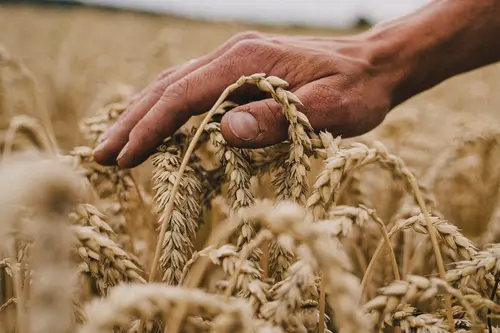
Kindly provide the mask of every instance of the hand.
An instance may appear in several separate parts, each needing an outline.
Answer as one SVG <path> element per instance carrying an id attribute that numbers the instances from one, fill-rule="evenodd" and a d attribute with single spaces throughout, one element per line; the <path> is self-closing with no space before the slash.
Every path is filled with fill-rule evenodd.
<path id="1" fill-rule="evenodd" d="M 343 38 L 293 37 L 270 35 L 252 32 L 237 35 L 212 53 L 176 68 L 168 69 L 146 88 L 133 98 L 129 107 L 116 123 L 103 136 L 101 143 L 95 152 L 95 159 L 100 163 L 109 165 L 118 163 L 121 167 L 133 167 L 143 162 L 165 138 L 172 134 L 192 116 L 206 112 L 215 102 L 224 89 L 243 75 L 263 73 L 280 77 L 289 83 L 289 89 L 297 95 L 304 105 L 301 110 L 309 119 L 315 130 L 326 130 L 345 137 L 360 135 L 376 127 L 384 118 L 393 105 L 392 90 L 396 80 L 389 66 L 378 68 L 372 64 L 373 54 L 372 43 L 365 38 L 363 34 Z M 242 105 L 224 115 L 221 124 L 222 134 L 230 145 L 246 148 L 257 148 L 279 143 L 287 138 L 287 123 L 282 115 L 280 105 L 251 86 L 237 90 L 230 99 Z"/>

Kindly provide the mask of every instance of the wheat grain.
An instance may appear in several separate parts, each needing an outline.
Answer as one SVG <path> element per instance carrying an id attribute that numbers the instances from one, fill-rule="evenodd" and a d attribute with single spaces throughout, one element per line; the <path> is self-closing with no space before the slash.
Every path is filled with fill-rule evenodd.
<path id="1" fill-rule="evenodd" d="M 78 225 L 85 226 L 90 226 L 94 228 L 94 230 L 102 234 L 113 241 L 117 237 L 113 230 L 105 220 L 106 216 L 99 211 L 95 206 L 88 204 L 81 204 L 76 207 L 74 212 L 70 213 L 70 218 L 73 223 Z"/>

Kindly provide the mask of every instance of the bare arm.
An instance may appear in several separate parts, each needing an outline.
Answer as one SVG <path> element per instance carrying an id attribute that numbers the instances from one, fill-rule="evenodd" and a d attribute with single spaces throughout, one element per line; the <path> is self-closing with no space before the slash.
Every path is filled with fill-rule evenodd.
<path id="1" fill-rule="evenodd" d="M 368 38 L 378 45 L 378 50 L 374 52 L 376 58 L 372 60 L 376 67 L 377 63 L 390 65 L 390 63 L 399 66 L 402 72 L 395 76 L 396 88 L 394 94 L 395 102 L 399 103 L 451 77 L 495 62 L 500 61 L 500 0 L 436 0 L 420 10 L 408 16 L 376 26 L 368 32 Z"/>
<path id="2" fill-rule="evenodd" d="M 173 133 L 192 116 L 207 111 L 225 87 L 237 80 L 239 76 L 260 72 L 281 77 L 290 83 L 290 88 L 305 103 L 302 111 L 307 115 L 316 130 L 328 130 L 337 135 L 352 136 L 363 134 L 380 124 L 391 109 L 411 97 L 453 76 L 500 60 L 500 0 L 436 0 L 420 10 L 405 17 L 378 25 L 361 34 L 339 38 L 299 37 L 268 35 L 254 32 L 237 35 L 212 53 L 199 58 L 195 61 L 164 72 L 154 82 L 135 97 L 127 111 L 103 137 L 101 145 L 96 149 L 95 157 L 98 162 L 105 164 L 118 164 L 123 167 L 133 167 L 143 162 L 163 139 Z M 229 144 L 240 147 L 253 148 L 275 144 L 287 138 L 287 125 L 281 114 L 279 105 L 267 97 L 247 88 L 232 97 L 242 105 L 227 113 L 222 120 L 222 132 Z"/>

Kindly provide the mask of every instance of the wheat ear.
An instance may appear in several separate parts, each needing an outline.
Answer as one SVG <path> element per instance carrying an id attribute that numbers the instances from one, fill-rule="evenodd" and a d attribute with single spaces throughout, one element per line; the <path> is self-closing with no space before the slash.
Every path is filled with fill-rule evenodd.
<path id="1" fill-rule="evenodd" d="M 216 147 L 218 156 L 225 170 L 226 179 L 228 183 L 228 196 L 232 212 L 237 212 L 240 208 L 250 206 L 254 204 L 254 197 L 250 190 L 251 170 L 250 162 L 248 153 L 244 150 L 235 148 L 228 146 L 220 131 L 220 124 L 214 122 L 207 125 L 206 130 L 210 135 L 212 144 Z M 250 221 L 243 220 L 238 232 L 237 246 L 241 248 L 251 240 L 255 236 L 255 231 Z"/>
<path id="2" fill-rule="evenodd" d="M 311 259 L 315 258 L 313 265 L 314 269 L 323 272 L 323 277 L 326 292 L 331 296 L 328 300 L 331 307 L 336 314 L 337 324 L 348 332 L 360 332 L 369 328 L 366 319 L 356 304 L 360 299 L 361 295 L 359 287 L 359 281 L 350 271 L 350 262 L 338 241 L 330 237 L 327 224 L 305 223 L 307 214 L 303 208 L 296 204 L 288 202 L 283 202 L 274 207 L 264 204 L 256 205 L 253 214 L 254 218 L 270 229 L 275 234 L 284 239 L 293 240 L 302 244 L 312 253 Z M 326 247 L 330 251 L 323 251 Z"/>
<path id="3" fill-rule="evenodd" d="M 74 211 L 69 214 L 71 222 L 76 225 L 87 226 L 93 227 L 95 231 L 99 233 L 112 240 L 116 239 L 116 235 L 113 230 L 105 220 L 106 216 L 99 211 L 95 206 L 88 204 L 79 204 Z"/>
<path id="4" fill-rule="evenodd" d="M 400 327 L 402 332 L 409 333 L 424 333 L 428 332 L 437 333 L 444 333 L 448 332 L 446 323 L 443 319 L 438 317 L 434 314 L 428 313 L 420 313 L 417 309 L 406 304 L 398 306 L 397 310 L 392 314 L 388 315 L 385 319 L 385 323 L 391 326 Z"/>
<path id="5" fill-rule="evenodd" d="M 57 147 L 53 146 L 43 126 L 35 118 L 24 115 L 20 115 L 12 118 L 10 122 L 9 126 L 5 135 L 5 144 L 2 156 L 4 160 L 10 158 L 12 154 L 12 150 L 17 133 L 22 131 L 27 133 L 32 139 L 33 143 L 43 151 L 55 155 L 57 151 Z"/>
<path id="6" fill-rule="evenodd" d="M 431 217 L 430 220 L 438 234 L 438 236 L 442 239 L 445 246 L 453 251 L 456 251 L 464 260 L 469 260 L 477 254 L 477 248 L 472 242 L 460 233 L 457 227 L 438 217 Z M 388 234 L 389 239 L 402 230 L 409 229 L 419 233 L 428 234 L 428 230 L 426 227 L 426 220 L 422 213 L 409 219 L 399 221 Z M 381 241 L 374 253 L 362 281 L 362 288 L 365 288 L 370 278 L 373 266 L 381 252 L 384 242 Z"/>
<path id="7" fill-rule="evenodd" d="M 373 318 L 375 322 L 375 332 L 379 332 L 382 323 L 386 315 L 393 313 L 399 304 L 410 302 L 415 302 L 428 300 L 433 297 L 441 293 L 448 294 L 456 298 L 465 309 L 475 325 L 475 330 L 480 330 L 477 317 L 473 309 L 460 291 L 453 288 L 444 281 L 437 278 L 426 279 L 425 277 L 408 275 L 404 281 L 395 281 L 388 286 L 380 289 L 381 295 L 370 301 L 363 306 L 366 311 L 371 311 L 375 314 Z"/>
<path id="8" fill-rule="evenodd" d="M 256 262 L 242 259 L 236 248 L 231 245 L 225 245 L 219 248 L 209 251 L 207 255 L 214 264 L 220 265 L 229 279 L 225 284 L 226 290 L 226 300 L 234 291 L 238 297 L 249 299 L 251 305 L 254 313 L 258 312 L 260 307 L 267 302 L 268 287 L 262 280 L 262 271 Z M 236 277 L 234 283 L 232 277 Z"/>
<path id="9" fill-rule="evenodd" d="M 485 290 L 487 289 L 487 284 L 486 275 L 492 274 L 495 279 L 499 279 L 500 259 L 500 245 L 496 244 L 485 250 L 479 252 L 470 260 L 466 260 L 455 263 L 455 269 L 447 271 L 446 280 L 453 285 L 461 285 L 465 286 L 470 279 L 473 278 L 475 282 Z"/>
<path id="10" fill-rule="evenodd" d="M 181 176 L 177 171 L 181 162 L 180 151 L 177 146 L 162 146 L 152 159 L 153 165 L 153 179 L 156 201 L 160 215 L 159 222 L 167 221 L 167 226 L 163 235 L 161 244 L 162 254 L 160 261 L 163 273 L 162 280 L 168 284 L 175 285 L 179 282 L 183 268 L 190 257 L 194 248 L 193 242 L 198 225 L 200 207 L 197 201 L 202 187 L 193 169 L 186 167 L 184 174 Z M 165 210 L 168 202 L 173 198 L 174 202 L 173 211 L 168 216 Z M 175 199 L 173 189 L 178 177 L 182 178 Z"/>
<path id="11" fill-rule="evenodd" d="M 105 236 L 94 231 L 92 227 L 74 226 L 72 228 L 80 245 L 77 251 L 80 257 L 87 266 L 87 269 L 92 277 L 96 279 L 96 284 L 97 288 L 101 294 L 106 295 L 109 287 L 114 286 L 122 282 L 140 282 L 145 283 L 144 278 L 140 276 L 141 271 L 133 262 L 129 254 L 123 250 L 121 246 Z"/>
<path id="12" fill-rule="evenodd" d="M 317 290 L 315 284 L 316 277 L 314 274 L 313 268 L 306 258 L 301 257 L 301 259 L 292 264 L 287 272 L 287 275 L 285 279 L 276 283 L 270 290 L 272 300 L 264 305 L 261 309 L 259 315 L 266 320 L 271 320 L 276 326 L 290 325 L 290 316 L 299 309 L 305 299 L 311 294 L 317 297 Z"/>
<path id="13" fill-rule="evenodd" d="M 311 141 L 307 133 L 312 133 L 313 129 L 305 115 L 297 109 L 297 105 L 301 105 L 300 100 L 292 93 L 281 88 L 281 87 L 287 85 L 286 81 L 273 77 L 257 82 L 258 89 L 270 93 L 276 102 L 282 105 L 282 113 L 289 123 L 288 134 L 290 143 L 289 148 L 289 153 L 287 157 L 276 172 L 273 183 L 276 187 L 276 196 L 278 200 L 289 200 L 303 204 L 305 204 L 307 199 L 308 186 L 307 173 L 310 169 L 310 165 L 309 156 L 312 151 L 312 146 Z M 283 280 L 285 271 L 289 268 L 293 255 L 284 250 L 277 242 L 272 241 L 269 248 L 270 252 L 269 260 L 273 278 L 277 281 Z"/>

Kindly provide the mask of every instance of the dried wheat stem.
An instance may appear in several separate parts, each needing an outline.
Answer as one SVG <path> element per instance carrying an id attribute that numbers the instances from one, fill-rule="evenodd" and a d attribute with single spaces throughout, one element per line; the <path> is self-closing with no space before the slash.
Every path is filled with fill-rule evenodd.
<path id="1" fill-rule="evenodd" d="M 392 248 L 390 240 L 384 223 L 377 215 L 374 210 L 369 209 L 363 206 L 360 206 L 364 209 L 367 210 L 368 213 L 373 220 L 380 226 L 384 239 L 386 245 L 388 249 L 395 279 L 397 280 L 401 280 L 397 262 L 396 259 L 393 248 Z"/>
<path id="2" fill-rule="evenodd" d="M 208 253 L 214 249 L 213 246 L 208 246 L 199 251 L 194 252 L 190 259 L 189 260 L 185 265 L 183 269 L 181 277 L 179 280 L 179 285 L 183 285 L 183 284 L 190 269 L 199 258 L 208 255 Z"/>
<path id="3" fill-rule="evenodd" d="M 123 285 L 115 287 L 105 299 L 94 301 L 87 306 L 85 310 L 87 321 L 78 332 L 83 333 L 90 333 L 109 332 L 113 327 L 122 326 L 130 322 L 130 318 L 153 318 L 159 314 L 163 315 L 168 325 L 169 316 L 176 307 L 182 304 L 186 304 L 187 314 L 193 316 L 207 316 L 216 317 L 215 322 L 220 315 L 229 315 L 237 317 L 241 329 L 236 332 L 250 332 L 252 327 L 249 305 L 244 300 L 232 299 L 230 303 L 224 302 L 224 297 L 206 293 L 200 290 L 182 288 L 175 286 L 166 286 L 162 284 L 151 283 L 146 285 L 134 284 Z"/>
<path id="4" fill-rule="evenodd" d="M 160 261 L 163 272 L 162 281 L 172 285 L 178 284 L 183 268 L 190 257 L 194 248 L 193 242 L 198 225 L 200 207 L 197 200 L 200 194 L 201 186 L 192 168 L 186 167 L 182 177 L 177 172 L 181 160 L 179 148 L 175 146 L 162 146 L 152 159 L 153 165 L 153 179 L 156 201 L 160 215 L 159 221 L 168 223 L 164 233 L 161 244 L 162 254 Z M 171 214 L 167 215 L 165 208 L 172 197 L 174 204 Z M 173 188 L 179 176 L 181 180 L 177 195 L 173 198 Z M 154 278 L 150 276 L 151 281 Z"/>
<path id="5" fill-rule="evenodd" d="M 446 270 L 437 238 L 436 231 L 431 221 L 430 215 L 427 209 L 427 207 L 422 197 L 419 187 L 415 178 L 412 173 L 408 173 L 407 178 L 413 190 L 413 194 L 425 218 L 426 223 L 426 227 L 428 231 L 437 262 L 439 274 L 441 279 L 444 280 L 446 279 Z M 447 316 L 450 332 L 453 333 L 454 331 L 454 324 L 452 310 L 451 297 L 447 294 L 445 297 L 445 303 Z"/>
<path id="6" fill-rule="evenodd" d="M 234 233 L 237 228 L 241 223 L 241 219 L 237 216 L 242 214 L 240 209 L 240 212 L 225 224 L 224 221 L 218 225 L 216 229 L 212 231 L 205 247 L 213 247 L 218 248 L 222 243 L 227 241 Z M 183 287 L 196 288 L 199 284 L 210 262 L 209 260 L 198 260 L 193 265 L 192 269 L 187 274 L 183 282 Z M 179 329 L 186 312 L 186 304 L 180 304 L 173 313 L 172 317 L 170 330 L 176 333 Z"/>

